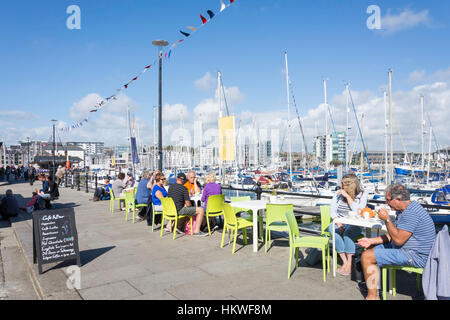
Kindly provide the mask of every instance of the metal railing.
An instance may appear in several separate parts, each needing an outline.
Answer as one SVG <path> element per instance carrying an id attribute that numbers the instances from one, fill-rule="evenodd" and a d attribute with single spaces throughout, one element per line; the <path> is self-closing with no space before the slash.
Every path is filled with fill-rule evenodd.
<path id="1" fill-rule="evenodd" d="M 80 171 L 79 172 L 69 173 L 65 175 L 64 180 L 65 184 L 64 187 L 69 188 L 88 193 L 94 193 L 97 188 L 104 185 L 103 181 L 99 181 L 98 174 Z M 271 194 L 274 192 L 257 187 L 254 189 L 241 189 L 228 186 L 222 186 L 222 190 L 250 193 L 254 193 L 257 199 L 261 199 L 262 193 Z M 307 209 L 306 207 L 298 206 L 294 206 L 294 213 L 297 218 L 301 218 L 305 215 L 320 218 L 320 209 L 315 210 Z M 332 196 L 326 196 L 302 193 L 296 193 L 276 190 L 277 195 L 287 195 L 302 198 L 332 199 Z M 438 209 L 449 210 L 449 206 L 444 206 L 425 204 L 420 204 L 427 209 Z M 317 230 L 309 228 L 299 227 L 299 230 L 307 233 L 320 234 L 320 230 Z M 372 205 L 379 204 L 385 204 L 385 201 L 377 200 L 368 200 L 368 203 Z"/>

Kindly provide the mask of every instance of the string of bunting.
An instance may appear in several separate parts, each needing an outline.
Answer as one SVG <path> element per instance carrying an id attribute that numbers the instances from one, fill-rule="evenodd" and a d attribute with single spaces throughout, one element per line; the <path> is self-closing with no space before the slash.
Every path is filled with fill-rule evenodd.
<path id="1" fill-rule="evenodd" d="M 200 13 L 200 17 L 202 24 L 196 27 L 190 26 L 185 27 L 191 31 L 187 32 L 181 29 L 179 32 L 185 37 L 171 44 L 168 48 L 163 54 L 164 60 L 170 59 L 173 50 L 177 47 L 181 45 L 186 39 L 190 37 L 207 23 L 216 17 L 233 4 L 236 0 L 229 0 L 229 4 L 225 4 L 224 0 L 220 0 L 220 11 L 216 14 L 211 10 L 207 10 L 206 12 L 209 18 L 209 20 Z M 65 127 L 58 130 L 64 132 L 69 132 L 74 129 L 81 128 L 84 124 L 88 122 L 91 115 L 97 112 L 104 107 L 110 102 L 117 99 L 117 94 L 112 95 L 103 99 L 99 102 L 93 106 L 93 107 L 90 111 L 90 115 L 82 120 L 70 126 Z M 148 65 L 136 76 L 115 91 L 119 93 L 129 88 L 132 83 L 136 81 L 153 66 L 157 63 L 158 59 L 157 57 L 152 64 Z"/>

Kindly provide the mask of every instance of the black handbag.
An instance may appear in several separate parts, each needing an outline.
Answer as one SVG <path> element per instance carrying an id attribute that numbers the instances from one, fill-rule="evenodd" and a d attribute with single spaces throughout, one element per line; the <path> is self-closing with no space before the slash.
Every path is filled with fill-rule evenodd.
<path id="1" fill-rule="evenodd" d="M 352 255 L 351 275 L 351 280 L 357 282 L 363 282 L 364 280 L 364 276 L 361 261 L 362 254 L 357 250 L 353 256 Z"/>

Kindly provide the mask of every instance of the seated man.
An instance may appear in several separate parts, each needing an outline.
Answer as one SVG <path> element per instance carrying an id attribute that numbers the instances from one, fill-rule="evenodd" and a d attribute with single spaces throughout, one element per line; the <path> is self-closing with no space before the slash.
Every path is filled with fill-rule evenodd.
<path id="1" fill-rule="evenodd" d="M 98 187 L 95 192 L 92 200 L 95 201 L 106 200 L 110 200 L 110 188 L 112 188 L 112 184 L 110 182 L 109 177 L 106 177 L 104 180 L 105 187 Z"/>
<path id="2" fill-rule="evenodd" d="M 197 181 L 196 174 L 194 171 L 190 171 L 187 176 L 187 180 L 184 184 L 184 185 L 188 190 L 189 196 L 198 195 L 201 193 L 201 186 L 199 182 Z M 186 176 L 182 173 L 181 174 L 183 175 L 183 179 L 186 180 Z"/>
<path id="3" fill-rule="evenodd" d="M 0 213 L 3 221 L 4 220 L 8 220 L 10 218 L 8 217 L 13 217 L 17 216 L 19 208 L 18 202 L 17 201 L 13 194 L 12 190 L 8 189 L 5 194 L 5 197 L 1 200 L 0 207 Z"/>
<path id="4" fill-rule="evenodd" d="M 168 193 L 168 197 L 172 198 L 175 204 L 177 211 L 179 215 L 196 216 L 196 226 L 194 232 L 194 236 L 205 236 L 209 234 L 199 231 L 203 221 L 204 214 L 204 210 L 201 206 L 195 207 L 191 205 L 190 199 L 187 188 L 183 186 L 183 178 L 184 174 L 181 173 L 177 175 L 176 184 L 170 186 Z M 168 231 L 172 228 L 168 225 Z"/>
<path id="5" fill-rule="evenodd" d="M 436 236 L 436 230 L 432 219 L 423 207 L 418 203 L 414 201 L 410 201 L 410 195 L 407 189 L 403 185 L 395 184 L 386 188 L 385 195 L 386 201 L 390 208 L 397 211 L 395 221 L 391 221 L 390 217 L 386 209 L 380 209 L 378 213 L 379 218 L 385 222 L 388 233 L 382 236 L 374 238 L 364 238 L 359 240 L 358 244 L 365 249 L 361 260 L 368 290 L 367 300 L 378 299 L 377 290 L 379 275 L 378 267 L 393 265 L 402 266 L 408 266 L 424 268 L 425 266 Z"/>

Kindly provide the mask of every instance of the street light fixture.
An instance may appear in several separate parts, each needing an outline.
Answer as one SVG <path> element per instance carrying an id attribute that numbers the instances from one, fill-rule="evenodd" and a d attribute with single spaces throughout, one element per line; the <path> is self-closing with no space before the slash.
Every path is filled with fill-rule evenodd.
<path id="1" fill-rule="evenodd" d="M 167 41 L 163 40 L 156 40 L 151 43 L 159 48 L 159 113 L 158 118 L 159 126 L 158 124 L 159 140 L 158 150 L 159 156 L 159 163 L 158 168 L 161 172 L 162 171 L 163 163 L 163 158 L 162 135 L 162 48 L 168 45 L 169 44 Z"/>

